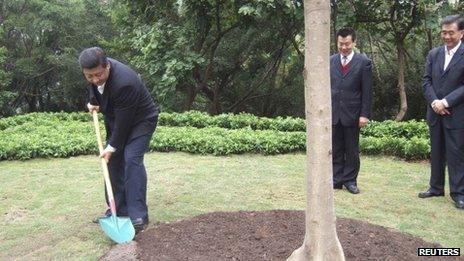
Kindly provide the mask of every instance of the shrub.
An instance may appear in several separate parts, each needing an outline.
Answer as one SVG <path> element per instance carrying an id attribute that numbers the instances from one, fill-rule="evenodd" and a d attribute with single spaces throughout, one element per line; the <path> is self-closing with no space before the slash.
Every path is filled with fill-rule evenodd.
<path id="1" fill-rule="evenodd" d="M 428 128 L 424 120 L 418 121 L 413 120 L 405 122 L 398 122 L 389 120 L 382 122 L 370 122 L 366 127 L 361 130 L 361 134 L 364 136 L 375 137 L 403 137 L 409 139 L 415 137 L 426 139 L 428 139 Z"/>
<path id="2" fill-rule="evenodd" d="M 304 120 L 294 118 L 260 118 L 250 114 L 224 114 L 212 117 L 200 112 L 193 111 L 185 113 L 164 113 L 160 115 L 160 124 L 150 144 L 150 150 L 163 151 L 183 151 L 192 153 L 222 155 L 247 153 L 278 154 L 305 150 L 305 143 Z M 87 113 L 32 113 L 13 117 L 0 119 L 0 160 L 25 159 L 40 157 L 66 157 L 76 155 L 97 153 L 97 149 L 91 116 Z M 418 122 L 414 121 L 399 123 L 391 121 L 382 122 L 374 122 L 363 129 L 360 141 L 360 148 L 362 153 L 374 155 L 380 154 L 396 156 L 407 159 L 424 159 L 428 157 L 430 150 L 426 124 L 422 121 Z"/>

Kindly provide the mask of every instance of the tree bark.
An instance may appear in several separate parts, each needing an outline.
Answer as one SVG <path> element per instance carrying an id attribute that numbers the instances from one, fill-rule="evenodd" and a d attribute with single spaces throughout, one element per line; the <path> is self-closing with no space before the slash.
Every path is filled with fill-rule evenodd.
<path id="1" fill-rule="evenodd" d="M 430 51 L 433 47 L 433 41 L 432 30 L 430 29 L 426 29 L 427 37 L 427 41 L 428 51 Z"/>
<path id="2" fill-rule="evenodd" d="M 305 68 L 303 73 L 304 77 L 305 94 L 306 134 L 306 171 L 307 197 L 305 227 L 305 236 L 303 245 L 292 253 L 288 260 L 292 261 L 297 260 L 344 260 L 343 250 L 337 236 L 333 195 L 332 172 L 332 153 L 331 102 L 329 66 L 330 44 L 330 0 L 304 0 L 305 31 Z"/>
<path id="3" fill-rule="evenodd" d="M 186 100 L 184 106 L 184 110 L 187 111 L 191 110 L 197 94 L 196 87 L 192 85 L 187 85 L 186 88 L 187 95 Z"/>
<path id="4" fill-rule="evenodd" d="M 396 116 L 395 120 L 397 121 L 401 121 L 403 120 L 408 108 L 407 104 L 407 100 L 405 84 L 405 73 L 404 75 L 405 67 L 405 51 L 404 44 L 402 43 L 397 43 L 398 66 L 398 88 L 400 100 L 400 108 L 398 113 Z"/>

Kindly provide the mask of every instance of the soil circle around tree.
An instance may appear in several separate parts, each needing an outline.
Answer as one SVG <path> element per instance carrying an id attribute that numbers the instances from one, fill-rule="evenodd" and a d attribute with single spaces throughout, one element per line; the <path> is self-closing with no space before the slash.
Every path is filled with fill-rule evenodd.
<path id="1" fill-rule="evenodd" d="M 303 243 L 305 229 L 304 218 L 304 211 L 284 210 L 264 211 L 217 212 L 200 215 L 189 219 L 168 223 L 160 223 L 138 234 L 135 239 L 136 243 L 114 246 L 101 260 L 195 260 L 201 261 L 212 260 L 284 260 Z M 357 220 L 342 218 L 337 218 L 337 232 L 347 261 L 348 260 L 431 260 L 430 257 L 418 257 L 418 247 L 442 247 L 438 244 L 427 242 L 420 238 L 391 229 Z M 433 257 L 432 260 L 464 260 L 464 257 Z"/>

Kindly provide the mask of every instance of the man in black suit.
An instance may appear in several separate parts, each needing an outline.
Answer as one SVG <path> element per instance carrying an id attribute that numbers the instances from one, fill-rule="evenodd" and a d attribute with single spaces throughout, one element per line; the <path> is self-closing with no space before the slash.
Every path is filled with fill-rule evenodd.
<path id="1" fill-rule="evenodd" d="M 350 28 L 345 28 L 337 31 L 337 45 L 340 53 L 332 55 L 330 59 L 331 92 L 332 100 L 332 139 L 333 161 L 333 183 L 334 189 L 341 189 L 344 185 L 350 193 L 357 194 L 360 192 L 357 185 L 357 178 L 360 166 L 359 151 L 359 140 L 360 128 L 366 126 L 369 120 L 371 111 L 372 95 L 372 67 L 371 62 L 366 55 L 354 52 L 353 49 L 356 43 L 356 34 L 354 30 Z"/>
<path id="2" fill-rule="evenodd" d="M 107 138 L 106 147 L 100 156 L 107 161 L 117 209 L 117 216 L 129 216 L 137 233 L 142 230 L 148 225 L 148 214 L 146 200 L 147 176 L 143 160 L 144 154 L 148 150 L 151 137 L 156 127 L 159 110 L 138 74 L 126 65 L 114 59 L 108 58 L 103 50 L 97 46 L 82 51 L 79 57 L 79 62 L 86 80 L 90 83 L 89 90 L 89 102 L 87 106 L 90 113 L 94 110 L 101 111 L 104 115 Z M 106 216 L 111 214 L 107 209 Z M 94 222 L 98 222 L 97 218 Z"/>
<path id="3" fill-rule="evenodd" d="M 426 99 L 428 104 L 427 109 L 427 121 L 429 128 L 431 147 L 431 169 L 430 186 L 427 191 L 419 193 L 419 198 L 427 198 L 437 196 L 444 196 L 445 166 L 447 162 L 449 175 L 450 195 L 458 209 L 464 209 L 464 56 L 464 45 L 460 42 L 463 36 L 464 20 L 460 15 L 446 16 L 441 23 L 441 35 L 444 45 L 433 49 L 428 53 L 423 80 L 423 86 Z"/>

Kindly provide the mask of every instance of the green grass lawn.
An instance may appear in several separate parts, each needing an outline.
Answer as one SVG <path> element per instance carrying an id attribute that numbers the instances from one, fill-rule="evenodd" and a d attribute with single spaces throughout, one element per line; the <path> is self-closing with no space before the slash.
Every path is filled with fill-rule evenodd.
<path id="1" fill-rule="evenodd" d="M 95 260 L 111 247 L 112 243 L 91 220 L 105 209 L 103 189 L 103 181 L 98 158 L 94 156 L 83 156 L 66 159 L 38 159 L 26 161 L 0 161 L 0 209 L 2 217 L 0 235 L 0 260 L 21 259 Z M 209 212 L 219 211 L 290 209 L 305 209 L 305 185 L 304 178 L 305 156 L 301 154 L 292 154 L 272 156 L 252 155 L 239 155 L 226 157 L 202 156 L 183 153 L 149 153 L 145 160 L 149 175 L 148 199 L 151 222 L 173 221 Z M 428 241 L 440 243 L 447 247 L 460 247 L 464 252 L 464 211 L 455 209 L 449 196 L 429 199 L 418 199 L 416 193 L 427 188 L 429 173 L 428 163 L 410 163 L 390 158 L 376 157 L 363 157 L 358 183 L 361 190 L 360 195 L 350 195 L 346 190 L 334 192 L 337 216 L 358 219 L 392 228 L 418 236 Z"/>

